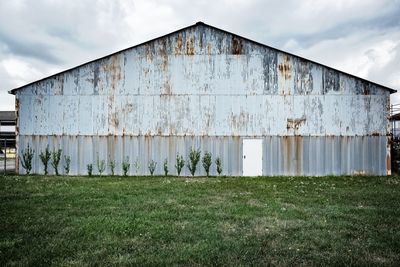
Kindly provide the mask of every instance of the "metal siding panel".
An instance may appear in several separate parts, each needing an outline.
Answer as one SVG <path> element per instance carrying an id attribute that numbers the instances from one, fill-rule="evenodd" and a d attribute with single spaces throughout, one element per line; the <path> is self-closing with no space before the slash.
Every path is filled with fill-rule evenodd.
<path id="1" fill-rule="evenodd" d="M 93 83 L 94 79 L 94 75 L 92 67 L 94 65 L 90 64 L 88 65 L 82 66 L 79 70 L 79 78 L 78 82 L 79 92 L 80 95 L 93 95 L 94 91 L 94 85 Z"/>
<path id="2" fill-rule="evenodd" d="M 303 137 L 302 138 L 302 149 L 301 153 L 299 153 L 301 156 L 301 164 L 302 170 L 300 174 L 305 175 L 311 175 L 310 172 L 310 162 L 309 158 L 310 150 L 310 138 L 309 136 L 305 136 Z"/>
<path id="3" fill-rule="evenodd" d="M 92 109 L 93 111 L 92 104 L 92 96 L 86 96 L 82 95 L 80 96 L 79 97 L 79 127 L 79 134 L 82 135 L 91 135 L 93 134 L 93 130 Z"/>
<path id="4" fill-rule="evenodd" d="M 294 87 L 294 67 L 293 63 L 294 59 L 293 57 L 284 53 L 279 52 L 277 61 L 278 65 L 278 80 L 277 78 L 278 86 L 278 94 L 281 95 L 293 95 L 294 93 L 293 89 Z"/>
<path id="5" fill-rule="evenodd" d="M 55 112 L 49 112 L 48 122 L 49 126 L 49 133 L 53 135 L 60 135 L 63 133 L 64 117 L 64 110 L 63 106 L 64 98 L 63 96 L 55 95 L 49 97 L 49 109 Z"/>
<path id="6" fill-rule="evenodd" d="M 49 100 L 49 96 L 37 95 L 32 98 L 32 103 L 31 101 L 32 108 L 31 113 L 32 111 L 31 117 L 32 119 L 27 123 L 33 123 L 32 129 L 32 133 L 36 135 L 47 134 L 49 133 L 48 125 L 49 111 L 48 113 Z"/>
<path id="7" fill-rule="evenodd" d="M 62 97 L 63 103 L 63 133 L 64 135 L 68 135 L 75 136 L 79 134 L 79 107 L 80 97 L 76 96 L 64 96 Z"/>
<path id="8" fill-rule="evenodd" d="M 108 133 L 108 122 L 107 113 L 105 112 L 107 109 L 107 97 L 103 95 L 94 95 L 96 96 L 92 96 L 92 107 L 93 129 L 93 133 L 97 135 L 107 135 Z"/>
<path id="9" fill-rule="evenodd" d="M 32 108 L 34 107 L 30 102 L 34 99 L 29 97 L 25 95 L 21 94 L 22 95 L 18 95 L 19 103 L 19 119 L 18 117 L 19 123 L 19 134 L 24 135 L 24 134 L 29 135 L 33 134 L 33 126 L 35 126 L 35 124 L 31 123 L 33 113 Z"/>

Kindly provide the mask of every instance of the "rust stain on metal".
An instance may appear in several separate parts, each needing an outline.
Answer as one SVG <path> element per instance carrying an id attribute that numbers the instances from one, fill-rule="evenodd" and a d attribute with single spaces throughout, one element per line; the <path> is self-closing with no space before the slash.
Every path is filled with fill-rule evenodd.
<path id="1" fill-rule="evenodd" d="M 116 112 L 112 112 L 114 113 L 111 113 L 110 120 L 111 125 L 116 128 L 119 126 L 119 121 L 118 114 Z"/>
<path id="2" fill-rule="evenodd" d="M 145 54 L 147 61 L 152 62 L 153 58 L 152 48 L 151 48 L 150 44 L 146 44 L 145 47 Z"/>
<path id="3" fill-rule="evenodd" d="M 168 55 L 166 50 L 167 46 L 167 42 L 166 39 L 163 39 L 160 41 L 161 43 L 159 50 L 159 54 L 161 55 L 162 59 L 162 68 L 164 72 L 167 71 L 168 67 Z"/>
<path id="4" fill-rule="evenodd" d="M 282 76 L 287 80 L 291 78 L 292 72 L 292 68 L 290 64 L 290 57 L 287 55 L 285 55 L 284 58 L 284 62 L 278 65 L 278 68 Z"/>
<path id="5" fill-rule="evenodd" d="M 239 114 L 235 114 L 231 113 L 228 119 L 231 123 L 231 125 L 233 129 L 246 128 L 250 118 L 250 114 L 246 112 L 241 111 Z"/>
<path id="6" fill-rule="evenodd" d="M 128 103 L 125 108 L 126 113 L 131 113 L 133 111 L 134 107 L 132 103 Z"/>
<path id="7" fill-rule="evenodd" d="M 182 38 L 182 34 L 178 34 L 177 38 L 176 39 L 175 54 L 179 55 L 182 54 L 182 49 L 183 43 Z"/>
<path id="8" fill-rule="evenodd" d="M 304 124 L 306 120 L 305 116 L 302 116 L 304 117 L 294 119 L 288 118 L 287 121 L 287 129 L 290 130 L 288 129 L 298 130 L 302 124 Z"/>
<path id="9" fill-rule="evenodd" d="M 359 94 L 364 95 L 370 95 L 371 91 L 369 84 L 363 81 L 361 81 L 356 83 L 356 90 Z"/>
<path id="10" fill-rule="evenodd" d="M 195 53 L 195 45 L 194 38 L 193 36 L 189 36 L 191 37 L 187 38 L 186 43 L 186 54 L 189 55 L 194 55 Z"/>
<path id="11" fill-rule="evenodd" d="M 55 79 L 55 83 L 53 80 L 52 89 L 54 90 L 54 94 L 57 95 L 63 95 L 64 85 L 64 75 L 60 75 L 54 78 Z"/>
<path id="12" fill-rule="evenodd" d="M 165 53 L 162 57 L 163 62 L 162 63 L 162 68 L 164 72 L 167 71 L 168 67 L 168 55 L 166 54 Z"/>
<path id="13" fill-rule="evenodd" d="M 243 53 L 242 49 L 243 47 L 242 41 L 238 38 L 236 36 L 232 36 L 232 38 L 231 43 L 232 41 L 231 49 L 231 53 L 234 55 L 239 55 Z"/>
<path id="14" fill-rule="evenodd" d="M 104 66 L 104 70 L 110 75 L 111 79 L 111 88 L 114 92 L 117 87 L 118 82 L 121 80 L 122 75 L 121 68 L 119 60 L 120 60 L 120 55 L 115 55 L 111 57 L 111 63 Z"/>
<path id="15" fill-rule="evenodd" d="M 161 95 L 171 95 L 172 93 L 171 86 L 169 80 L 166 80 L 163 85 L 161 92 Z"/>
<path id="16" fill-rule="evenodd" d="M 286 170 L 290 170 L 291 168 L 292 159 L 291 158 L 291 153 L 292 149 L 291 147 L 291 143 L 288 136 L 284 136 L 282 140 L 283 141 L 284 149 L 282 150 L 286 151 L 286 154 L 284 154 L 284 169 Z"/>
<path id="17" fill-rule="evenodd" d="M 115 97 L 119 82 L 121 79 L 121 67 L 119 63 L 119 61 L 120 57 L 116 55 L 111 58 L 111 63 L 106 65 L 104 68 L 108 75 L 110 76 L 111 80 L 110 90 L 108 98 L 108 104 L 109 118 L 108 116 L 109 125 L 116 128 L 119 124 L 118 114 L 115 112 L 113 112 L 115 103 Z"/>

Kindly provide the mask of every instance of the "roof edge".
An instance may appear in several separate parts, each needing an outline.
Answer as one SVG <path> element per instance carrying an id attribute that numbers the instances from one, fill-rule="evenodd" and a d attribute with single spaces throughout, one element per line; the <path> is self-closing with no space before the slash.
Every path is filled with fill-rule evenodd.
<path id="1" fill-rule="evenodd" d="M 242 39 L 270 49 L 272 49 L 278 52 L 287 54 L 294 57 L 304 60 L 323 67 L 330 69 L 349 76 L 372 84 L 380 87 L 388 91 L 392 94 L 397 92 L 397 90 L 357 76 L 343 71 L 309 59 L 277 48 L 267 45 L 225 30 L 216 27 L 205 23 L 201 21 L 199 21 L 194 24 L 187 26 L 166 34 L 146 41 L 135 45 L 106 55 L 75 66 L 54 74 L 45 77 L 31 82 L 22 86 L 12 89 L 7 93 L 15 95 L 17 91 L 35 83 L 42 81 L 47 79 L 67 72 L 106 58 L 114 55 L 146 44 L 157 40 L 174 34 L 200 25 L 208 27 L 238 37 Z"/>

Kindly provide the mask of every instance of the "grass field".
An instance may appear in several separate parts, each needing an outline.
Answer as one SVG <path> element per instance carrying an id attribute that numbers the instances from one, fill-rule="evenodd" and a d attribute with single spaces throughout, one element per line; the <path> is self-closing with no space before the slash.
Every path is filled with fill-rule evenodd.
<path id="1" fill-rule="evenodd" d="M 400 177 L 321 177 L 317 178 L 301 177 L 224 178 L 130 177 L 54 177 L 32 176 L 0 176 L 0 266 L 17 265 L 48 266 L 123 265 L 268 265 L 367 265 L 398 266 L 400 259 Z"/>

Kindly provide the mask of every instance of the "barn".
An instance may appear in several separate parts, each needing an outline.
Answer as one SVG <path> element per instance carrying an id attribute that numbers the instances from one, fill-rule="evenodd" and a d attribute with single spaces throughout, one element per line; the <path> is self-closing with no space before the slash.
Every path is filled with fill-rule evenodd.
<path id="1" fill-rule="evenodd" d="M 9 91 L 16 96 L 17 130 L 17 152 L 19 157 L 28 145 L 34 149 L 33 173 L 42 173 L 42 165 L 37 155 L 48 146 L 52 149 L 62 148 L 62 154 L 71 157 L 71 175 L 86 174 L 88 164 L 96 164 L 98 159 L 106 161 L 109 173 L 109 162 L 116 161 L 116 173 L 121 174 L 121 162 L 127 158 L 131 164 L 129 174 L 149 175 L 148 162 L 152 160 L 158 163 L 154 174 L 163 174 L 163 163 L 166 159 L 171 174 L 177 174 L 174 167 L 177 153 L 187 159 L 190 148 L 211 152 L 213 159 L 221 157 L 224 175 L 242 176 L 263 175 L 386 175 L 391 174 L 389 120 L 390 94 L 397 91 L 383 86 L 200 22 L 190 26 L 20 87 Z M 210 174 L 216 175 L 216 167 L 213 163 Z M 204 175 L 204 170 L 200 168 L 196 175 Z M 183 175 L 189 175 L 188 169 L 184 166 Z M 19 174 L 25 170 L 17 163 Z"/>

